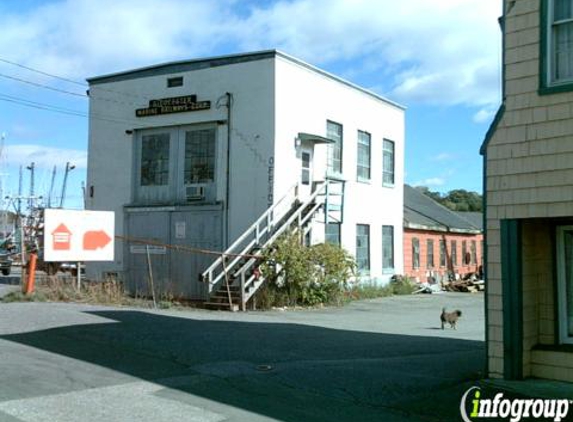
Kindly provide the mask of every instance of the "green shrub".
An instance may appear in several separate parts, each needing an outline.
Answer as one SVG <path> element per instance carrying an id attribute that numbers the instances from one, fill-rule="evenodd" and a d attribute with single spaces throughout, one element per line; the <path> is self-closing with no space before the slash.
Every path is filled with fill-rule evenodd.
<path id="1" fill-rule="evenodd" d="M 260 307 L 279 306 L 314 306 L 320 304 L 340 303 L 343 299 L 345 289 L 349 280 L 354 275 L 355 263 L 353 257 L 340 247 L 329 244 L 321 244 L 308 247 L 302 245 L 298 234 L 283 236 L 270 248 L 263 252 L 264 260 L 262 271 L 269 282 L 257 297 L 257 303 Z"/>
<path id="2" fill-rule="evenodd" d="M 395 295 L 408 295 L 413 293 L 417 289 L 412 279 L 406 276 L 396 276 L 391 282 L 390 284 L 392 288 L 392 293 Z"/>

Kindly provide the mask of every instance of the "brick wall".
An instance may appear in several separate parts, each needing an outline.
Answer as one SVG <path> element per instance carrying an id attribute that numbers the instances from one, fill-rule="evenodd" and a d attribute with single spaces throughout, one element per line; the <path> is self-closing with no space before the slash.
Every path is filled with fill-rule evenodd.
<path id="1" fill-rule="evenodd" d="M 453 271 L 461 275 L 473 272 L 477 272 L 482 263 L 482 245 L 483 235 L 479 234 L 464 234 L 437 232 L 404 228 L 404 274 L 415 278 L 420 281 L 426 281 L 429 275 L 438 275 L 442 276 L 448 272 L 448 268 L 451 268 L 451 245 L 452 240 L 456 241 L 457 257 L 457 265 L 453 265 Z M 415 237 L 419 240 L 420 248 L 420 263 L 419 268 L 414 268 L 413 264 L 412 241 Z M 427 257 L 427 240 L 433 240 L 434 262 L 434 266 L 428 266 Z M 446 266 L 440 266 L 440 240 L 446 240 Z M 463 241 L 465 241 L 470 258 L 467 263 L 463 261 L 462 249 Z M 471 247 L 472 241 L 476 241 L 476 259 L 475 263 L 471 263 Z"/>

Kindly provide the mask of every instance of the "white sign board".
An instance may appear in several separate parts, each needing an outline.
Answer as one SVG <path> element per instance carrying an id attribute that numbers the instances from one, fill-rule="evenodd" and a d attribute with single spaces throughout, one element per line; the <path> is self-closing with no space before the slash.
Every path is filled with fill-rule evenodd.
<path id="1" fill-rule="evenodd" d="M 166 253 L 166 247 L 157 246 L 151 245 L 131 245 L 130 248 L 130 253 L 133 254 L 145 254 L 149 253 L 151 255 L 165 255 Z"/>
<path id="2" fill-rule="evenodd" d="M 114 212 L 100 211 L 85 211 L 54 209 L 46 209 L 44 216 L 44 258 L 45 262 L 82 261 L 114 261 L 114 239 L 115 227 Z"/>
<path id="3" fill-rule="evenodd" d="M 178 239 L 185 239 L 186 235 L 186 223 L 183 221 L 178 221 L 180 222 L 175 222 L 175 238 Z"/>

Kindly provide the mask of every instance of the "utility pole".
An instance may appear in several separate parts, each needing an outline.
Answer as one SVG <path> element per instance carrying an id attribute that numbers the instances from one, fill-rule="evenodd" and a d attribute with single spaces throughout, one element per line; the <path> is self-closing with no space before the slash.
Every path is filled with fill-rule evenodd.
<path id="1" fill-rule="evenodd" d="M 35 181 L 35 164 L 33 161 L 28 167 L 27 165 L 27 169 L 31 171 L 30 186 L 30 190 L 29 197 L 30 195 L 29 204 L 29 209 L 31 214 L 34 208 L 34 201 Z"/>
<path id="2" fill-rule="evenodd" d="M 67 162 L 66 165 L 64 177 L 62 187 L 62 192 L 60 200 L 60 208 L 63 208 L 66 192 L 68 175 L 71 170 L 75 169 L 75 165 L 70 165 L 70 162 Z"/>
<path id="3" fill-rule="evenodd" d="M 17 213 L 19 217 L 22 215 L 21 208 L 22 195 L 23 179 L 23 170 L 22 165 L 20 165 L 19 170 L 19 183 L 18 188 Z"/>
<path id="4" fill-rule="evenodd" d="M 82 197 L 83 201 L 83 205 L 84 211 L 86 208 L 86 186 L 84 181 L 82 181 L 81 183 Z"/>
<path id="5" fill-rule="evenodd" d="M 57 168 L 54 165 L 53 169 L 50 187 L 49 190 L 47 207 L 50 208 L 51 208 L 51 203 L 53 191 L 55 180 Z"/>

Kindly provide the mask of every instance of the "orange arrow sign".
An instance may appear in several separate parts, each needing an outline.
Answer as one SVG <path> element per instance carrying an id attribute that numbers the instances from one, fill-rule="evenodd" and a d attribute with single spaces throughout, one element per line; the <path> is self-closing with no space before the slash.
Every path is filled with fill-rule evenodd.
<path id="1" fill-rule="evenodd" d="M 83 250 L 95 250 L 103 248 L 112 240 L 107 233 L 102 230 L 98 231 L 89 231 L 84 234 L 83 241 Z"/>

